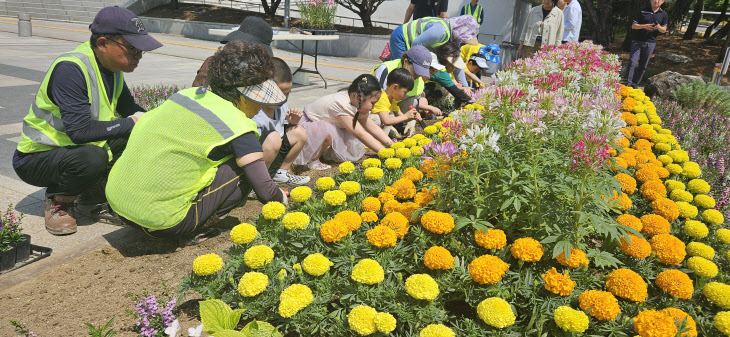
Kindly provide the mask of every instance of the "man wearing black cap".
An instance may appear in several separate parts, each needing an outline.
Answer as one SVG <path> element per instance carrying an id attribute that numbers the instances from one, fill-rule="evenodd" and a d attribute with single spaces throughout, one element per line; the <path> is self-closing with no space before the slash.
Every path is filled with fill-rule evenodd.
<path id="1" fill-rule="evenodd" d="M 239 40 L 247 41 L 262 46 L 268 52 L 270 56 L 274 56 L 270 45 L 273 38 L 273 31 L 270 25 L 263 19 L 259 17 L 250 16 L 245 18 L 237 30 L 230 33 L 219 42 L 225 44 L 230 41 Z M 193 87 L 198 87 L 208 85 L 207 79 L 209 66 L 213 56 L 211 56 L 204 61 L 197 73 L 197 75 L 192 84 Z"/>
<path id="2" fill-rule="evenodd" d="M 56 59 L 48 71 L 23 122 L 22 136 L 13 158 L 13 167 L 20 178 L 27 183 L 35 186 L 46 187 L 45 225 L 50 234 L 59 235 L 76 233 L 76 223 L 73 210 L 74 201 L 84 192 L 84 199 L 91 196 L 90 191 L 102 190 L 109 170 L 126 146 L 126 141 L 139 117 L 144 113 L 144 109 L 136 104 L 123 78 L 123 72 L 134 72 L 144 52 L 156 49 L 163 45 L 149 35 L 139 18 L 129 10 L 115 6 L 101 9 L 90 26 L 92 34 L 90 40 Z"/>

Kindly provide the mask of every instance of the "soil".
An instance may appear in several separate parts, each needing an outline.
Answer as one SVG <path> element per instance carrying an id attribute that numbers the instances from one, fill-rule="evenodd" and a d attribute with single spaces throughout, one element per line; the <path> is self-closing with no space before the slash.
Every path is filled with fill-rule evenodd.
<path id="1" fill-rule="evenodd" d="M 273 20 L 267 17 L 262 13 L 231 8 L 199 4 L 180 4 L 177 10 L 170 4 L 166 4 L 154 8 L 142 14 L 142 16 L 173 19 L 232 24 L 240 24 L 247 16 L 255 16 L 263 18 L 274 28 L 283 28 L 284 16 L 275 16 Z M 370 27 L 370 28 L 339 25 L 335 25 L 335 29 L 341 33 L 351 33 L 375 35 L 391 35 L 392 29 L 382 27 Z M 290 21 L 291 27 L 301 27 L 301 20 L 293 17 Z"/>
<path id="2" fill-rule="evenodd" d="M 722 41 L 705 39 L 698 36 L 692 40 L 682 40 L 682 34 L 675 34 L 673 35 L 663 35 L 658 37 L 656 46 L 652 57 L 647 67 L 647 71 L 641 84 L 643 86 L 647 84 L 650 77 L 665 71 L 672 71 L 687 75 L 694 75 L 704 77 L 708 79 L 712 78 L 712 73 L 715 61 L 722 48 Z M 692 61 L 686 64 L 681 64 L 656 57 L 657 54 L 663 52 L 669 52 L 684 56 L 690 57 Z M 622 39 L 620 39 L 609 46 L 605 50 L 618 54 L 621 60 L 624 64 L 628 63 L 629 53 L 621 49 Z M 730 85 L 730 76 L 725 76 L 722 81 L 722 85 Z"/>

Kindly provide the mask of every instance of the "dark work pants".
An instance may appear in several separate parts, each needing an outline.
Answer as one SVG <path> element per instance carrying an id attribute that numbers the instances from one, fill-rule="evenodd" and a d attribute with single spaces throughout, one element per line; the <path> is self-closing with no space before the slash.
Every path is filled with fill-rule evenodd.
<path id="1" fill-rule="evenodd" d="M 655 47 L 656 42 L 646 42 L 633 40 L 631 43 L 630 52 L 630 59 L 627 77 L 627 86 L 635 86 L 640 84 L 645 73 L 645 71 Z"/>
<path id="2" fill-rule="evenodd" d="M 93 145 L 81 145 L 57 148 L 48 151 L 33 153 L 27 161 L 15 170 L 19 177 L 28 184 L 40 187 L 46 187 L 46 197 L 50 198 L 56 194 L 74 196 L 94 187 L 101 179 L 106 179 L 113 165 L 125 149 L 127 142 L 126 137 L 107 141 L 113 153 L 113 160 L 109 162 L 107 151 L 100 147 Z"/>
<path id="3" fill-rule="evenodd" d="M 190 207 L 186 216 L 178 225 L 162 230 L 149 230 L 127 219 L 121 218 L 128 225 L 141 230 L 152 237 L 163 238 L 169 238 L 181 236 L 202 229 L 207 220 L 212 217 L 223 217 L 242 202 L 249 193 L 251 186 L 246 177 L 244 170 L 237 165 L 235 159 L 231 159 L 218 167 L 218 170 L 211 184 L 199 192 L 194 202 Z"/>

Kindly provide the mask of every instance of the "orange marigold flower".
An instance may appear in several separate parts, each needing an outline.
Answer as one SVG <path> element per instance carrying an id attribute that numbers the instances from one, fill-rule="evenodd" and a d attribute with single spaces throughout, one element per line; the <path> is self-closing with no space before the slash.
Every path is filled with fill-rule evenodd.
<path id="1" fill-rule="evenodd" d="M 667 198 L 656 198 L 652 203 L 652 208 L 655 213 L 663 217 L 670 222 L 676 220 L 679 216 L 679 208 L 675 202 Z"/>
<path id="2" fill-rule="evenodd" d="M 326 242 L 337 242 L 349 233 L 348 227 L 344 224 L 338 221 L 333 219 L 326 222 L 322 224 L 320 228 L 320 232 L 322 239 Z"/>
<path id="3" fill-rule="evenodd" d="M 590 263 L 586 256 L 586 253 L 581 250 L 576 248 L 572 248 L 571 251 L 570 257 L 566 262 L 565 253 L 563 252 L 555 258 L 561 265 L 566 266 L 572 269 L 577 268 L 584 265 L 586 266 Z"/>
<path id="4" fill-rule="evenodd" d="M 402 177 L 410 180 L 414 182 L 421 180 L 423 177 L 423 173 L 419 170 L 413 167 L 409 167 L 404 170 Z"/>
<path id="5" fill-rule="evenodd" d="M 471 276 L 474 281 L 480 284 L 494 284 L 500 281 L 509 268 L 509 265 L 497 257 L 492 255 L 483 255 L 473 260 L 469 265 L 469 271 Z"/>
<path id="6" fill-rule="evenodd" d="M 409 221 L 405 216 L 398 212 L 392 212 L 384 216 L 380 223 L 382 225 L 387 226 L 394 230 L 400 240 L 406 235 L 409 229 Z"/>
<path id="7" fill-rule="evenodd" d="M 423 207 L 427 205 L 432 201 L 435 199 L 433 197 L 430 193 L 426 192 L 417 192 L 415 196 L 414 197 L 414 202 L 420 206 L 418 207 Z"/>
<path id="8" fill-rule="evenodd" d="M 678 329 L 672 316 L 663 312 L 651 309 L 652 310 L 644 310 L 639 313 L 638 316 L 634 317 L 634 329 L 641 337 L 653 337 L 676 336 Z"/>
<path id="9" fill-rule="evenodd" d="M 675 322 L 680 322 L 685 321 L 688 331 L 683 332 L 679 335 L 682 337 L 693 337 L 698 336 L 698 334 L 695 320 L 691 316 L 685 312 L 676 308 L 670 307 L 662 310 L 662 312 L 674 318 Z"/>
<path id="10" fill-rule="evenodd" d="M 497 229 L 490 229 L 486 232 L 477 229 L 474 234 L 475 239 L 478 245 L 484 248 L 489 249 L 501 249 L 505 247 L 507 242 L 505 233 L 501 230 Z"/>
<path id="11" fill-rule="evenodd" d="M 520 238 L 515 241 L 510 249 L 512 256 L 520 260 L 528 262 L 536 262 L 540 260 L 544 254 L 544 250 L 541 244 L 536 240 L 527 236 L 526 238 Z"/>
<path id="12" fill-rule="evenodd" d="M 663 183 L 659 180 L 651 180 L 645 182 L 640 189 L 644 197 L 649 200 L 653 201 L 659 198 L 665 198 L 667 194 L 666 189 Z"/>
<path id="13" fill-rule="evenodd" d="M 381 205 L 381 203 L 379 199 L 374 197 L 368 197 L 364 199 L 363 200 L 361 204 L 362 210 L 368 212 L 376 212 L 380 211 Z"/>
<path id="14" fill-rule="evenodd" d="M 625 253 L 635 258 L 639 259 L 643 259 L 651 255 L 651 246 L 648 241 L 638 236 L 628 233 L 629 239 L 630 240 L 626 240 L 624 236 L 619 239 L 618 247 Z"/>
<path id="15" fill-rule="evenodd" d="M 365 222 L 374 222 L 379 220 L 379 219 L 376 213 L 372 212 L 362 212 L 361 215 L 362 221 Z"/>
<path id="16" fill-rule="evenodd" d="M 613 192 L 613 196 L 610 198 L 609 202 L 613 204 L 614 201 L 618 200 L 618 204 L 612 207 L 619 210 L 624 211 L 625 211 L 632 207 L 632 202 L 631 200 L 626 193 L 621 192 L 620 196 L 618 192 L 614 190 Z"/>
<path id="17" fill-rule="evenodd" d="M 630 144 L 629 140 L 625 137 L 622 137 L 615 141 L 615 144 L 620 147 L 629 147 L 630 145 Z"/>
<path id="18" fill-rule="evenodd" d="M 622 112 L 622 116 L 621 119 L 626 122 L 626 124 L 630 126 L 634 126 L 637 125 L 637 120 L 636 116 L 632 113 L 628 112 Z"/>
<path id="19" fill-rule="evenodd" d="M 619 157 L 615 157 L 614 159 L 615 161 L 615 165 L 613 161 L 609 161 L 609 166 L 612 170 L 616 171 L 620 171 L 620 168 L 627 169 L 629 166 L 627 162 L 624 158 Z"/>
<path id="20" fill-rule="evenodd" d="M 418 217 L 414 217 L 415 210 L 420 207 L 417 204 L 413 202 L 406 202 L 401 204 L 397 211 L 402 214 L 408 219 L 409 219 L 410 223 L 415 223 L 421 219 Z"/>
<path id="21" fill-rule="evenodd" d="M 635 179 L 627 174 L 623 173 L 618 174 L 613 177 L 620 182 L 622 187 L 622 191 L 628 194 L 633 194 L 636 190 L 637 184 Z"/>
<path id="22" fill-rule="evenodd" d="M 683 299 L 690 299 L 694 290 L 693 282 L 687 274 L 679 270 L 673 269 L 668 269 L 658 274 L 655 281 L 659 288 L 673 296 Z"/>
<path id="23" fill-rule="evenodd" d="M 669 177 L 670 173 L 666 168 L 660 166 L 656 166 L 656 165 L 661 165 L 661 162 L 658 162 L 658 160 L 657 160 L 658 164 L 654 162 L 655 166 L 654 171 L 658 176 L 660 179 L 664 179 Z"/>
<path id="24" fill-rule="evenodd" d="M 615 319 L 621 311 L 618 301 L 611 292 L 592 290 L 585 290 L 579 297 L 579 305 L 582 311 L 590 309 L 589 315 L 590 315 L 599 320 L 607 320 L 611 321 Z"/>
<path id="25" fill-rule="evenodd" d="M 631 131 L 627 128 L 622 128 L 618 130 L 623 134 L 623 135 L 625 138 L 629 138 L 633 135 L 631 135 Z M 628 145 L 623 146 L 626 147 L 628 147 Z"/>
<path id="26" fill-rule="evenodd" d="M 659 215 L 653 214 L 648 214 L 641 217 L 642 227 L 641 233 L 649 237 L 660 234 L 666 234 L 670 232 L 671 227 L 669 222 L 663 217 Z"/>
<path id="27" fill-rule="evenodd" d="M 635 154 L 627 151 L 620 154 L 619 154 L 618 158 L 625 160 L 626 164 L 625 168 L 632 167 L 636 166 L 636 159 Z"/>
<path id="28" fill-rule="evenodd" d="M 557 272 L 556 268 L 552 267 L 549 271 L 542 275 L 544 282 L 545 288 L 549 291 L 553 293 L 557 294 L 561 296 L 566 296 L 570 295 L 576 286 L 576 282 L 570 279 L 570 276 L 566 274 L 561 274 Z"/>
<path id="29" fill-rule="evenodd" d="M 622 104 L 621 109 L 625 111 L 632 111 L 633 107 L 638 104 L 638 101 L 631 97 L 626 97 Z"/>
<path id="30" fill-rule="evenodd" d="M 339 221 L 347 227 L 349 231 L 353 231 L 359 229 L 362 223 L 362 219 L 360 215 L 356 212 L 347 210 L 348 211 L 341 211 L 335 215 L 334 220 Z"/>
<path id="31" fill-rule="evenodd" d="M 397 200 L 391 200 L 384 203 L 382 209 L 383 214 L 389 214 L 393 212 L 397 212 L 401 205 Z"/>
<path id="32" fill-rule="evenodd" d="M 404 178 L 400 178 L 391 186 L 397 190 L 397 193 L 394 194 L 397 199 L 410 199 L 414 197 L 416 193 L 416 188 L 414 184 L 411 180 Z"/>
<path id="33" fill-rule="evenodd" d="M 455 259 L 450 252 L 446 249 L 442 247 L 438 246 L 433 246 L 426 251 L 423 258 L 425 266 L 431 269 L 441 269 L 445 270 L 453 268 Z"/>
<path id="34" fill-rule="evenodd" d="M 647 289 L 647 285 L 643 278 L 635 272 L 629 269 L 616 269 L 608 275 L 606 282 L 606 286 L 609 291 L 616 296 L 628 299 L 629 300 L 637 302 L 644 302 L 648 296 Z"/>
<path id="35" fill-rule="evenodd" d="M 616 220 L 619 224 L 632 228 L 640 233 L 643 227 L 641 220 L 635 216 L 628 214 L 621 214 Z"/>
<path id="36" fill-rule="evenodd" d="M 378 194 L 378 199 L 381 204 L 384 204 L 388 202 L 389 201 L 395 200 L 395 199 L 394 195 L 386 192 L 382 192 Z"/>
<path id="37" fill-rule="evenodd" d="M 369 243 L 374 246 L 379 248 L 396 246 L 397 239 L 397 235 L 394 230 L 387 226 L 379 225 L 367 231 L 366 235 Z"/>
<path id="38" fill-rule="evenodd" d="M 429 211 L 421 217 L 421 222 L 422 226 L 426 229 L 434 233 L 438 234 L 442 234 L 449 233 L 455 226 L 454 222 L 454 218 L 448 213 L 439 212 L 433 211 Z"/>
<path id="39" fill-rule="evenodd" d="M 645 183 L 649 181 L 659 180 L 659 178 L 655 171 L 650 168 L 646 167 L 643 168 L 636 171 L 635 175 L 637 180 L 638 180 L 643 183 Z"/>
<path id="40" fill-rule="evenodd" d="M 651 238 L 650 241 L 652 251 L 656 253 L 660 263 L 673 266 L 681 263 L 686 256 L 686 248 L 683 242 L 671 234 L 658 234 Z"/>
<path id="41" fill-rule="evenodd" d="M 641 127 L 634 127 L 633 130 L 633 136 L 637 138 L 646 139 L 651 139 L 653 136 L 652 132 L 645 128 Z"/>
<path id="42" fill-rule="evenodd" d="M 633 149 L 640 151 L 651 151 L 652 145 L 653 145 L 649 140 L 643 139 L 638 139 L 632 146 Z M 637 156 L 637 163 L 639 162 L 638 159 L 639 159 Z M 642 161 L 645 162 L 647 161 Z"/>

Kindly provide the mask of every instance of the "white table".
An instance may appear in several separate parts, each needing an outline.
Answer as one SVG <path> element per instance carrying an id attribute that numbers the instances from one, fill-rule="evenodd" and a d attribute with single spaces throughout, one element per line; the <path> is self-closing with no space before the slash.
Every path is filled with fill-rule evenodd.
<path id="1" fill-rule="evenodd" d="M 327 83 L 323 76 L 318 69 L 318 45 L 319 41 L 326 41 L 339 40 L 339 35 L 310 35 L 298 33 L 292 33 L 285 31 L 275 31 L 272 40 L 277 41 L 286 41 L 300 51 L 300 67 L 292 73 L 303 72 L 316 74 L 321 77 L 325 85 L 325 90 L 327 87 Z M 221 36 L 225 36 L 239 28 L 234 26 L 234 29 L 209 29 L 208 32 L 210 35 Z M 314 58 L 314 70 L 307 69 L 303 68 L 303 60 L 305 54 Z M 309 54 L 304 51 L 304 41 L 314 41 L 315 43 L 314 54 Z M 291 41 L 301 41 L 301 45 L 298 47 Z"/>

